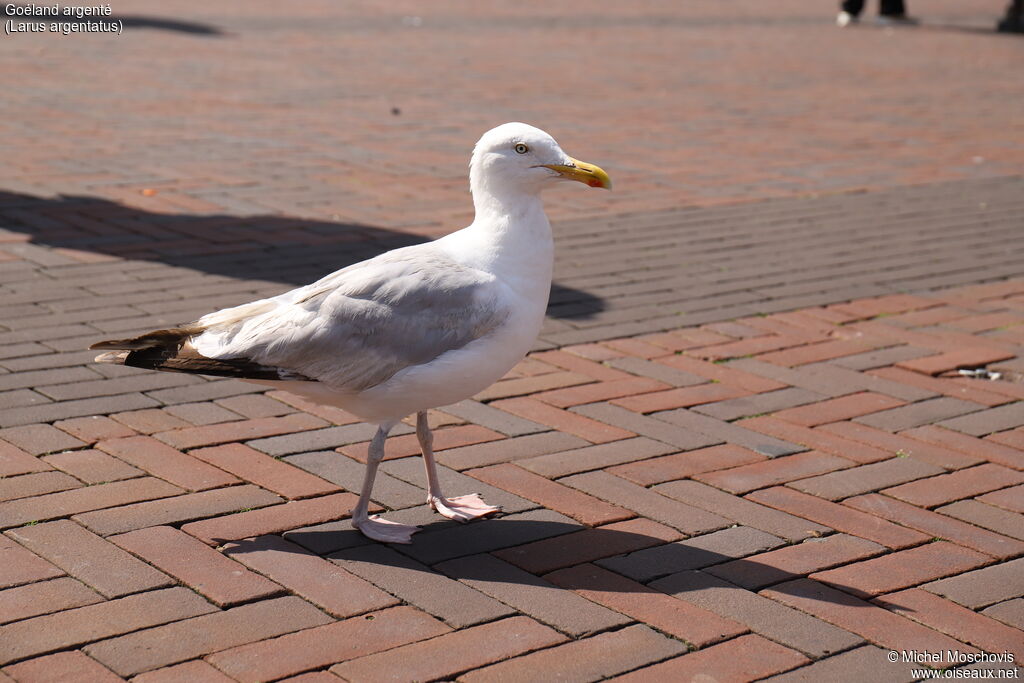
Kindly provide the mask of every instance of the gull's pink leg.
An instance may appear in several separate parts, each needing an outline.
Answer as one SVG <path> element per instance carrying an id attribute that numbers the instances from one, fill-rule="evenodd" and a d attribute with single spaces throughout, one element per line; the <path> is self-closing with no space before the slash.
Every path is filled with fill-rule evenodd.
<path id="1" fill-rule="evenodd" d="M 486 504 L 478 494 L 471 494 L 449 498 L 443 495 L 438 479 L 437 470 L 432 448 L 432 434 L 428 423 L 426 410 L 417 413 L 417 435 L 423 454 L 428 485 L 427 501 L 435 511 L 448 518 L 461 522 L 465 522 L 500 511 L 500 508 Z"/>
<path id="2" fill-rule="evenodd" d="M 410 526 L 384 520 L 378 515 L 368 516 L 368 508 L 377 469 L 384 455 L 385 443 L 388 433 L 394 424 L 382 424 L 371 441 L 368 451 L 368 456 L 363 485 L 359 500 L 352 512 L 351 524 L 367 537 L 382 542 L 407 544 L 411 543 L 411 536 L 419 530 L 419 526 Z"/>

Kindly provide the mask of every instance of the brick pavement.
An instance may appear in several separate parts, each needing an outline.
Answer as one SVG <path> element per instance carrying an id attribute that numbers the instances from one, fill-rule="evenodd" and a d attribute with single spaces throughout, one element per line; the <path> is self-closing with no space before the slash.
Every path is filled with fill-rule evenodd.
<path id="1" fill-rule="evenodd" d="M 0 192 L 0 680 L 426 680 L 633 679 L 911 680 L 911 664 L 886 660 L 889 649 L 1024 654 L 1024 275 L 1021 264 L 1020 89 L 1004 71 L 1020 54 L 1020 40 L 981 33 L 1004 10 L 1002 0 L 962 6 L 947 0 L 911 7 L 927 19 L 920 31 L 832 30 L 830 12 L 785 0 L 778 3 L 635 3 L 596 11 L 528 3 L 493 6 L 392 4 L 387 12 L 354 5 L 245 3 L 179 3 L 172 18 L 136 1 L 113 6 L 127 20 L 123 36 L 5 36 L 1 127 L 10 144 Z M 423 473 L 409 424 L 394 430 L 374 500 L 395 519 L 427 526 L 406 548 L 369 543 L 347 524 L 371 431 L 346 413 L 243 383 L 91 365 L 83 346 L 101 337 L 181 322 L 218 307 L 281 291 L 349 262 L 459 226 L 466 218 L 465 149 L 483 128 L 510 117 L 551 128 L 571 153 L 606 165 L 617 181 L 613 195 L 549 193 L 560 249 L 550 317 L 535 353 L 481 396 L 431 413 L 443 483 L 504 506 L 499 518 L 463 526 L 440 521 L 423 506 Z M 963 670 L 1011 665 L 957 662 Z"/>
<path id="2" fill-rule="evenodd" d="M 285 394 L 218 379 L 172 387 L 115 385 L 111 404 L 81 398 L 45 403 L 43 398 L 155 377 L 132 371 L 97 379 L 5 366 L 6 398 L 37 392 L 41 401 L 7 409 L 0 435 L 0 552 L 0 673 L 27 681 L 54 667 L 87 668 L 99 678 L 272 680 L 316 671 L 325 679 L 518 680 L 544 672 L 590 680 L 631 672 L 638 681 L 714 672 L 732 681 L 783 675 L 787 680 L 862 679 L 910 680 L 910 663 L 888 664 L 883 649 L 1024 654 L 1024 365 L 1024 278 L 914 295 L 890 295 L 536 352 L 482 396 L 433 413 L 441 477 L 448 486 L 474 489 L 505 508 L 501 517 L 464 526 L 432 516 L 422 500 L 423 472 L 414 447 L 400 436 L 390 442 L 375 500 L 395 518 L 426 525 L 411 546 L 385 547 L 360 536 L 346 525 L 370 432 L 342 411 L 313 408 Z M 962 374 L 985 368 L 999 380 Z"/>

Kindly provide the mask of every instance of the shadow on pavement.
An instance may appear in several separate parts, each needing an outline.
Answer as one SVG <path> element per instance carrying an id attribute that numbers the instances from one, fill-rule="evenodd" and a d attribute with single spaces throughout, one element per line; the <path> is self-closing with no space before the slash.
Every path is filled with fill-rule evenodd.
<path id="1" fill-rule="evenodd" d="M 423 237 L 379 227 L 275 215 L 236 216 L 219 214 L 206 215 L 157 213 L 96 197 L 62 195 L 46 198 L 0 190 L 0 240 L 6 231 L 28 235 L 30 244 L 104 254 L 125 259 L 146 260 L 231 278 L 275 282 L 292 287 L 308 284 L 331 272 L 389 250 L 426 241 Z M 581 290 L 553 283 L 547 315 L 561 319 L 588 319 L 607 308 L 604 300 Z M 17 254 L 17 235 L 6 242 L 5 249 Z"/>
<path id="2" fill-rule="evenodd" d="M 470 583 L 491 583 L 558 586 L 570 590 L 610 590 L 616 592 L 659 592 L 678 594 L 705 589 L 725 589 L 757 591 L 765 587 L 794 596 L 857 606 L 870 597 L 853 588 L 835 583 L 826 585 L 776 567 L 747 559 L 740 559 L 680 542 L 666 543 L 664 539 L 633 532 L 587 527 L 566 522 L 496 518 L 461 525 L 447 520 L 425 525 L 408 546 L 373 542 L 349 527 L 347 519 L 310 529 L 285 532 L 284 537 L 294 545 L 282 544 L 277 537 L 267 536 L 239 541 L 214 540 L 219 545 L 226 545 L 226 555 L 266 551 L 316 552 L 364 577 L 371 575 L 375 565 L 439 574 Z M 528 546 L 532 543 L 544 543 L 543 551 Z M 586 549 L 600 549 L 590 559 Z M 613 548 L 611 557 L 601 556 Z M 805 542 L 816 542 L 811 536 Z"/>
<path id="3" fill-rule="evenodd" d="M 109 22 L 120 21 L 125 28 L 155 29 L 207 36 L 221 36 L 226 35 L 219 28 L 204 24 L 160 17 L 113 14 L 109 16 L 85 16 L 81 17 L 60 15 L 56 16 L 39 12 L 35 5 L 28 6 L 4 3 L 4 14 L 14 20 L 56 22 L 80 24 L 92 21 L 102 21 Z"/>

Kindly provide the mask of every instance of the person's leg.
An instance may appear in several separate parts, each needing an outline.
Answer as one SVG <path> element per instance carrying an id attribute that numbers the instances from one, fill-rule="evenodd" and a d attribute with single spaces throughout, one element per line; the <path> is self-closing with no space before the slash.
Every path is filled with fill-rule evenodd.
<path id="1" fill-rule="evenodd" d="M 857 17 L 862 12 L 864 5 L 864 0 L 841 0 L 840 7 L 841 11 L 847 13 L 853 17 Z"/>
<path id="2" fill-rule="evenodd" d="M 880 0 L 879 14 L 882 16 L 895 17 L 903 17 L 906 13 L 905 4 L 904 0 Z"/>

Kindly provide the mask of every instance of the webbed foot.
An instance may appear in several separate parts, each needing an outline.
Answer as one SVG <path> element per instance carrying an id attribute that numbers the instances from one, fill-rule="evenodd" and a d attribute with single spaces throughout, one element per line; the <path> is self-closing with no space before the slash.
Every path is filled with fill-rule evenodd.
<path id="1" fill-rule="evenodd" d="M 428 501 L 432 508 L 445 517 L 461 522 L 465 522 L 499 512 L 502 508 L 486 504 L 478 494 L 470 494 L 451 498 L 431 496 Z"/>

